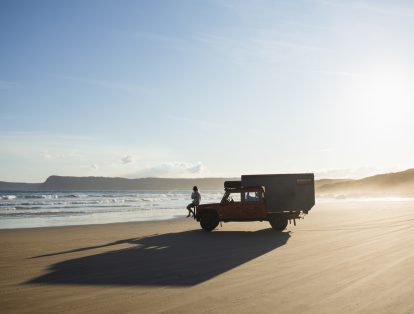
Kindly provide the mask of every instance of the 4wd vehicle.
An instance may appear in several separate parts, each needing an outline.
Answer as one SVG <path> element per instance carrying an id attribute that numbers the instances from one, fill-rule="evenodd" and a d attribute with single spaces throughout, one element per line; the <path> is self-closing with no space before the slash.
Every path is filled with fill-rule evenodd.
<path id="1" fill-rule="evenodd" d="M 211 231 L 217 227 L 220 222 L 241 221 L 268 221 L 274 230 L 281 231 L 285 229 L 292 219 L 296 226 L 296 220 L 304 217 L 315 204 L 314 174 L 270 174 L 268 175 L 243 175 L 240 181 L 226 181 L 224 184 L 225 193 L 220 203 L 206 204 L 199 205 L 196 209 L 194 218 L 199 221 L 202 228 L 206 231 Z"/>

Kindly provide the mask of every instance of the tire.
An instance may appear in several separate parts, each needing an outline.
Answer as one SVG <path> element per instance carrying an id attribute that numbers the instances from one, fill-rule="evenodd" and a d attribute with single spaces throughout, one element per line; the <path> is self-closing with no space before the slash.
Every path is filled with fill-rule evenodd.
<path id="1" fill-rule="evenodd" d="M 287 226 L 288 222 L 287 218 L 280 215 L 273 215 L 269 217 L 269 222 L 272 228 L 277 231 L 283 231 Z"/>
<path id="2" fill-rule="evenodd" d="M 219 218 L 217 214 L 218 213 L 212 212 L 206 212 L 208 213 L 204 213 L 200 218 L 200 224 L 203 230 L 209 232 L 213 230 L 218 226 L 219 222 Z"/>

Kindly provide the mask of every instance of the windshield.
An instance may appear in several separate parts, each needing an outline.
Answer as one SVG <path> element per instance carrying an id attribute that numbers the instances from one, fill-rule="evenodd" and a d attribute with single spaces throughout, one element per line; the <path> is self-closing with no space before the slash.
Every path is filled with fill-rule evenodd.
<path id="1" fill-rule="evenodd" d="M 241 201 L 241 193 L 239 192 L 226 192 L 224 196 L 223 195 L 222 203 L 239 202 Z"/>

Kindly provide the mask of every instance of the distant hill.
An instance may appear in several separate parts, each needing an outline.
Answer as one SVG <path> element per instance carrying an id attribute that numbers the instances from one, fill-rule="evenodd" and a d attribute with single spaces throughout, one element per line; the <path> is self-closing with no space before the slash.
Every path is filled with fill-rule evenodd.
<path id="1" fill-rule="evenodd" d="M 323 196 L 348 197 L 379 196 L 395 196 L 414 197 L 414 169 L 409 169 L 405 171 L 376 175 L 357 180 L 333 180 L 333 182 L 321 180 L 316 184 L 317 196 Z"/>
<path id="2" fill-rule="evenodd" d="M 202 178 L 190 179 L 168 178 L 146 178 L 134 179 L 106 177 L 82 177 L 60 176 L 51 176 L 43 183 L 20 183 L 0 182 L 0 190 L 5 191 L 42 191 L 51 190 L 55 191 L 76 190 L 159 190 L 190 189 L 195 185 L 204 190 L 210 190 L 223 189 L 224 181 L 230 179 L 222 178 Z"/>
<path id="3" fill-rule="evenodd" d="M 43 183 L 22 183 L 8 182 L 0 181 L 0 191 L 34 191 L 41 190 L 42 188 Z"/>
<path id="4" fill-rule="evenodd" d="M 191 189 L 192 186 L 196 185 L 202 190 L 222 190 L 224 181 L 229 180 L 237 180 L 237 178 L 201 178 L 189 179 L 167 178 L 146 178 L 134 179 L 103 177 L 81 177 L 59 176 L 51 176 L 43 183 L 22 183 L 0 182 L 0 191 L 39 191 L 52 190 L 56 191 L 73 190 L 172 190 Z M 357 180 L 345 179 L 323 179 L 315 181 L 315 187 L 317 196 L 322 197 L 335 197 L 344 198 L 348 197 L 383 196 L 395 196 L 414 197 L 414 169 L 409 169 L 405 171 L 376 175 Z"/>
<path id="5" fill-rule="evenodd" d="M 349 179 L 320 179 L 315 181 L 315 190 L 317 191 L 323 186 L 327 186 L 335 183 L 344 182 L 353 181 Z"/>

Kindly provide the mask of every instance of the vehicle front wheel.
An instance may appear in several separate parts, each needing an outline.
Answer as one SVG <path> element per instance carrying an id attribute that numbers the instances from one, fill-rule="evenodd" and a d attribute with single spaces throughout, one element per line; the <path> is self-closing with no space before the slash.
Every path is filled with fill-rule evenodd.
<path id="1" fill-rule="evenodd" d="M 288 222 L 287 218 L 280 215 L 273 215 L 269 217 L 269 222 L 273 229 L 277 231 L 283 231 L 287 226 Z"/>
<path id="2" fill-rule="evenodd" d="M 219 218 L 217 214 L 213 212 L 207 212 L 209 213 L 204 213 L 200 218 L 200 224 L 203 230 L 207 231 L 209 232 L 213 230 L 218 226 L 219 222 Z"/>

